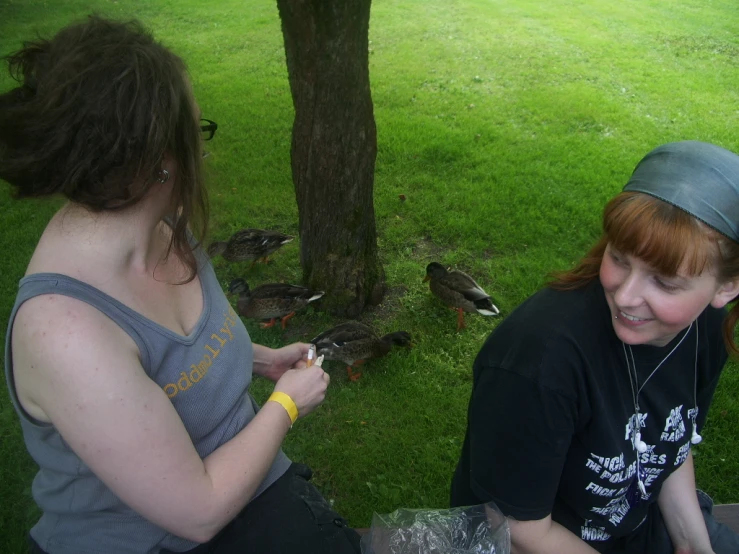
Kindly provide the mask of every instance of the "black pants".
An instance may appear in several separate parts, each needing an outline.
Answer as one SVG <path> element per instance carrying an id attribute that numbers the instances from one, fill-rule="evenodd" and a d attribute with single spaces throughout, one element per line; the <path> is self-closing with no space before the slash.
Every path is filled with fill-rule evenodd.
<path id="1" fill-rule="evenodd" d="M 288 471 L 258 497 L 252 501 L 212 540 L 189 551 L 185 554 L 243 554 L 252 553 L 277 554 L 298 552 L 312 554 L 360 554 L 360 537 L 331 507 L 316 488 L 309 481 L 312 475 L 310 468 L 302 464 L 293 463 Z M 161 554 L 170 554 L 167 550 Z"/>
<path id="2" fill-rule="evenodd" d="M 620 540 L 613 549 L 606 550 L 607 554 L 674 554 L 674 547 L 669 535 L 657 502 L 651 505 L 646 521 L 630 538 Z M 713 550 L 717 554 L 739 554 L 739 536 L 727 526 L 716 521 L 712 514 L 713 502 L 709 495 L 699 490 L 696 493 L 702 511 Z"/>
<path id="3" fill-rule="evenodd" d="M 331 507 L 316 488 L 309 481 L 312 475 L 310 468 L 302 464 L 293 463 L 285 474 L 249 504 L 225 527 L 210 541 L 190 550 L 186 554 L 247 554 L 251 553 L 268 554 L 294 553 L 321 554 L 360 554 L 360 537 Z M 43 550 L 31 538 L 31 554 L 45 554 Z M 164 549 L 160 554 L 174 554 Z"/>

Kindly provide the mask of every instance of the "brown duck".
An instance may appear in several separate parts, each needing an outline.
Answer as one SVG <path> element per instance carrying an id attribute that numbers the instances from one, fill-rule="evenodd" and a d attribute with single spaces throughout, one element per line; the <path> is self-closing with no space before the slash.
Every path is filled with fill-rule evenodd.
<path id="1" fill-rule="evenodd" d="M 243 317 L 271 321 L 259 324 L 263 328 L 273 327 L 277 318 L 281 319 L 282 328 L 285 329 L 287 321 L 294 316 L 296 312 L 324 295 L 324 291 L 314 291 L 304 287 L 294 285 L 277 283 L 261 285 L 252 290 L 243 279 L 235 279 L 230 282 L 229 292 L 239 294 L 237 302 L 237 313 Z"/>
<path id="2" fill-rule="evenodd" d="M 490 296 L 466 273 L 456 270 L 449 271 L 439 263 L 433 262 L 427 265 L 424 281 L 430 281 L 430 289 L 432 293 L 444 302 L 448 306 L 458 312 L 458 330 L 465 328 L 464 317 L 464 312 L 477 312 L 483 315 L 490 316 L 499 315 L 499 309 L 493 304 Z"/>
<path id="3" fill-rule="evenodd" d="M 211 258 L 220 255 L 226 260 L 230 262 L 252 261 L 252 266 L 257 261 L 267 262 L 269 256 L 285 244 L 291 241 L 295 237 L 275 231 L 249 228 L 240 230 L 235 233 L 226 241 L 216 241 L 210 244 L 207 251 Z"/>
<path id="4" fill-rule="evenodd" d="M 356 322 L 345 322 L 325 331 L 309 341 L 316 346 L 316 353 L 328 360 L 339 360 L 347 365 L 347 373 L 350 380 L 354 381 L 361 377 L 361 373 L 352 371 L 355 367 L 364 363 L 367 359 L 385 356 L 394 345 L 411 347 L 411 335 L 404 331 L 398 331 L 379 337 L 369 326 Z"/>

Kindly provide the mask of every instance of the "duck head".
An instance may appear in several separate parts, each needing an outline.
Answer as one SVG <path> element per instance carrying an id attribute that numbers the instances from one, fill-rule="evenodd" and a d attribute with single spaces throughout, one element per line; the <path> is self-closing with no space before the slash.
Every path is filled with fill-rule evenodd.
<path id="1" fill-rule="evenodd" d="M 207 249 L 207 253 L 210 258 L 213 258 L 224 253 L 227 246 L 227 242 L 223 241 L 217 241 L 210 244 Z"/>
<path id="2" fill-rule="evenodd" d="M 229 293 L 234 294 L 248 294 L 250 289 L 249 290 L 249 286 L 244 279 L 238 278 L 232 280 L 229 286 Z"/>
<path id="3" fill-rule="evenodd" d="M 381 338 L 383 339 L 381 340 L 391 343 L 396 346 L 408 347 L 412 346 L 411 341 L 411 336 L 408 332 L 402 331 L 395 331 L 397 332 L 390 333 Z"/>
<path id="4" fill-rule="evenodd" d="M 447 274 L 447 270 L 440 263 L 436 262 L 432 262 L 427 265 L 426 271 L 426 275 L 423 280 L 424 282 L 428 281 L 432 279 L 437 279 Z"/>

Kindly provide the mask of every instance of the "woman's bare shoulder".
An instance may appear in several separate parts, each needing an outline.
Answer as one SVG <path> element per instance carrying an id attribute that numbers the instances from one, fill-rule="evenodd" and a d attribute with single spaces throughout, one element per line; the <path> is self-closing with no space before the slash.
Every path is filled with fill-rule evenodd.
<path id="1" fill-rule="evenodd" d="M 134 341 L 117 325 L 100 311 L 81 300 L 58 294 L 43 294 L 28 300 L 20 307 L 13 322 L 12 337 L 13 373 L 17 396 L 24 409 L 37 420 L 49 422 L 49 418 L 43 406 L 45 398 L 52 395 L 60 381 L 83 383 L 94 376 L 104 376 L 106 372 L 95 366 L 101 359 L 104 351 L 113 364 L 128 367 L 130 372 L 143 371 L 140 366 L 138 349 Z"/>
<path id="2" fill-rule="evenodd" d="M 188 502 L 182 502 L 182 491 L 190 487 L 172 487 L 170 483 L 187 483 L 198 489 L 191 494 L 198 499 L 207 498 L 210 484 L 199 456 L 176 410 L 163 390 L 147 376 L 137 357 L 138 350 L 130 339 L 112 322 L 94 308 L 76 299 L 57 295 L 43 295 L 30 300 L 19 310 L 13 333 L 13 367 L 19 398 L 25 393 L 27 402 L 21 404 L 30 415 L 53 426 L 72 450 L 123 502 L 148 519 L 184 536 L 186 527 L 173 524 L 178 507 L 187 510 Z"/>

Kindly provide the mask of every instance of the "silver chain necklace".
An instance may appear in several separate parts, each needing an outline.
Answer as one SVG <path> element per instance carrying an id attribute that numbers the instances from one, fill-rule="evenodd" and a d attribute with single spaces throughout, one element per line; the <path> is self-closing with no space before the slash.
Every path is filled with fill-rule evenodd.
<path id="1" fill-rule="evenodd" d="M 648 447 L 646 443 L 641 440 L 641 424 L 639 400 L 639 395 L 641 391 L 660 367 L 664 364 L 683 342 L 690 332 L 693 326 L 693 321 L 680 340 L 671 350 L 657 365 L 640 387 L 632 347 L 628 345 L 628 355 L 625 344 L 622 340 L 622 346 L 626 362 L 635 413 L 632 425 L 632 433 L 634 438 L 632 444 L 637 453 L 636 460 L 636 472 L 638 488 L 643 499 L 647 498 L 646 488 L 642 478 L 639 455 L 647 451 Z M 696 344 L 695 367 L 694 398 L 695 407 L 697 412 L 697 366 L 698 344 L 697 319 L 696 322 Z M 693 415 L 693 436 L 690 441 L 696 445 L 701 439 L 696 430 L 696 415 Z"/>

